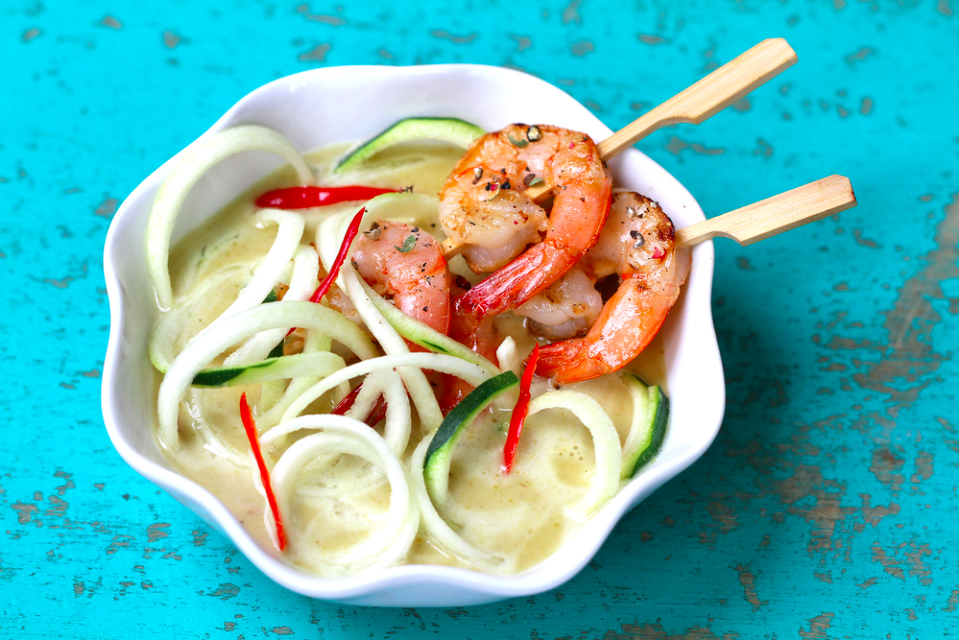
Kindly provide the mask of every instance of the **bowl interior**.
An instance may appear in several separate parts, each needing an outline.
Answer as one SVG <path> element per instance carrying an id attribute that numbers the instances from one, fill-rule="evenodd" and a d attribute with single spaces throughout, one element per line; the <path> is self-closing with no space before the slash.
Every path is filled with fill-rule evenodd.
<path id="1" fill-rule="evenodd" d="M 160 453 L 152 430 L 154 376 L 146 352 L 155 298 L 146 273 L 143 234 L 156 189 L 177 158 L 171 159 L 141 183 L 120 207 L 107 237 L 104 263 L 111 310 L 111 331 L 103 378 L 103 417 L 114 445 L 129 464 L 228 536 L 260 569 L 283 586 L 307 595 L 350 603 L 401 606 L 441 606 L 464 605 L 541 592 L 568 580 L 590 560 L 621 516 L 659 486 L 691 464 L 709 445 L 720 427 L 725 399 L 722 369 L 709 307 L 714 254 L 711 243 L 700 244 L 693 252 L 693 266 L 682 296 L 663 327 L 671 405 L 670 427 L 660 455 L 552 557 L 519 576 L 503 578 L 443 567 L 404 566 L 361 577 L 330 579 L 305 574 L 256 544 L 223 505 L 206 490 L 171 470 Z M 366 139 L 405 116 L 457 116 L 492 131 L 512 122 L 549 123 L 583 131 L 600 141 L 612 132 L 572 97 L 545 82 L 517 71 L 472 65 L 439 65 L 418 67 L 345 67 L 313 70 L 278 80 L 247 95 L 203 135 L 241 124 L 260 124 L 281 132 L 302 152 L 335 142 Z M 205 220 L 253 182 L 279 166 L 279 160 L 262 152 L 245 152 L 226 159 L 206 174 L 186 198 L 174 231 L 173 242 Z M 658 201 L 679 229 L 704 219 L 701 208 L 681 184 L 657 164 L 634 149 L 611 161 L 617 185 L 638 191 Z"/>

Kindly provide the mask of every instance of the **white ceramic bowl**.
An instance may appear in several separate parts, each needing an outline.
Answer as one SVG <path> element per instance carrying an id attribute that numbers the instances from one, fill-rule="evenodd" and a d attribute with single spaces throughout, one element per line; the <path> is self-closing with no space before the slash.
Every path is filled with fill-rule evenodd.
<path id="1" fill-rule="evenodd" d="M 105 246 L 104 267 L 111 312 L 111 328 L 102 384 L 102 407 L 105 424 L 114 446 L 126 462 L 228 537 L 262 572 L 284 587 L 308 596 L 347 603 L 386 606 L 451 606 L 475 604 L 547 591 L 569 580 L 594 556 L 622 515 L 701 456 L 719 431 L 725 400 L 724 378 L 711 315 L 710 294 L 714 257 L 711 241 L 695 247 L 693 266 L 682 296 L 663 327 L 671 408 L 670 427 L 660 455 L 548 560 L 519 575 L 504 578 L 440 566 L 397 566 L 369 575 L 330 579 L 307 574 L 256 543 L 224 505 L 207 490 L 173 471 L 162 457 L 154 437 L 153 372 L 146 350 L 155 298 L 145 269 L 144 231 L 155 191 L 174 163 L 176 156 L 147 177 L 122 204 L 110 227 Z M 369 66 L 316 69 L 273 81 L 243 98 L 202 136 L 241 124 L 261 124 L 281 132 L 303 152 L 338 141 L 367 139 L 399 119 L 410 116 L 456 116 L 493 131 L 513 122 L 547 123 L 583 131 L 599 141 L 612 132 L 570 95 L 534 77 L 504 68 L 468 65 L 400 67 Z M 174 232 L 174 242 L 280 163 L 273 155 L 249 151 L 226 159 L 203 177 L 185 201 Z M 636 150 L 629 150 L 611 162 L 617 185 L 636 190 L 660 202 L 679 229 L 704 219 L 703 211 L 685 188 L 660 166 Z"/>

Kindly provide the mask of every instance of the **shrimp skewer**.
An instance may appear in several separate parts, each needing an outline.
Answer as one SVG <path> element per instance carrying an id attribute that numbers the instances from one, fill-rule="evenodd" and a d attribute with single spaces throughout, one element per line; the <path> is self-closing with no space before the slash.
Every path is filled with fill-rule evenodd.
<path id="1" fill-rule="evenodd" d="M 622 280 L 615 294 L 607 301 L 595 322 L 585 337 L 553 343 L 541 349 L 536 374 L 553 378 L 560 384 L 592 379 L 620 369 L 642 352 L 657 333 L 678 296 L 689 269 L 689 253 L 687 249 L 676 250 L 674 225 L 658 204 L 643 196 L 632 192 L 615 193 L 608 222 L 594 248 L 589 251 L 579 265 L 596 278 L 616 272 Z"/>
<path id="2" fill-rule="evenodd" d="M 598 238 L 609 209 L 612 183 L 595 144 L 586 134 L 546 125 L 514 125 L 476 140 L 457 164 L 440 194 L 440 221 L 451 241 L 465 245 L 464 256 L 475 272 L 496 270 L 492 275 L 458 299 L 458 309 L 478 318 L 495 315 L 522 304 L 557 280 L 579 260 Z M 554 201 L 550 216 L 523 192 L 541 180 L 552 190 Z M 545 239 L 524 252 L 526 245 L 537 240 L 545 230 Z"/>

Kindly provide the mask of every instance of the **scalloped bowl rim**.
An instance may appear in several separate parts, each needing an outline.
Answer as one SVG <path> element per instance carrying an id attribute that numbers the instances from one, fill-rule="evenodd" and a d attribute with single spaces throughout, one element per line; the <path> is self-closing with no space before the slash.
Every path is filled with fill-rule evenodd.
<path id="1" fill-rule="evenodd" d="M 592 559 L 623 515 L 661 485 L 689 466 L 704 453 L 718 433 L 726 401 L 722 367 L 711 314 L 710 301 L 714 256 L 711 241 L 694 247 L 693 267 L 679 302 L 664 326 L 668 382 L 671 396 L 681 388 L 680 401 L 690 395 L 679 375 L 697 376 L 696 403 L 680 403 L 674 395 L 670 429 L 661 454 L 546 560 L 519 575 L 495 576 L 466 569 L 429 565 L 402 565 L 359 576 L 329 578 L 312 575 L 288 564 L 257 543 L 225 505 L 204 488 L 176 472 L 162 459 L 151 432 L 147 438 L 142 430 L 154 420 L 144 412 L 144 397 L 123 387 L 149 370 L 145 341 L 134 317 L 148 301 L 149 285 L 137 271 L 142 252 L 125 251 L 126 246 L 142 247 L 142 229 L 155 190 L 177 159 L 179 153 L 147 177 L 122 204 L 111 223 L 104 249 L 104 271 L 110 305 L 111 325 L 102 383 L 102 411 L 109 437 L 122 458 L 141 475 L 161 487 L 229 538 L 263 573 L 286 588 L 308 596 L 347 603 L 386 606 L 447 606 L 475 604 L 543 592 L 570 580 Z M 282 130 L 308 106 L 345 125 L 356 140 L 374 134 L 401 115 L 446 115 L 463 117 L 491 131 L 515 120 L 548 122 L 584 131 L 599 140 L 612 132 L 571 96 L 544 81 L 518 71 L 480 65 L 448 64 L 411 67 L 361 66 L 314 69 L 275 80 L 244 96 L 200 138 L 236 124 L 258 123 L 280 129 L 303 152 L 332 141 L 314 122 L 298 131 Z M 689 192 L 659 165 L 633 148 L 609 163 L 621 181 L 661 202 L 679 228 L 706 218 Z M 254 178 L 277 165 L 241 153 L 213 168 L 219 182 L 232 179 L 221 166 L 230 163 L 237 180 Z M 337 92 L 364 96 L 379 107 L 358 124 L 349 120 L 334 96 Z M 195 188 L 184 205 L 184 213 L 191 204 L 206 211 L 193 218 L 211 214 L 226 201 L 205 201 Z M 180 216 L 173 241 L 197 222 Z M 375 99 L 377 92 L 389 92 L 390 104 Z M 501 94 L 514 99 L 504 106 Z M 220 185 L 211 178 L 212 192 Z M 554 120 L 535 117 L 538 112 Z"/>

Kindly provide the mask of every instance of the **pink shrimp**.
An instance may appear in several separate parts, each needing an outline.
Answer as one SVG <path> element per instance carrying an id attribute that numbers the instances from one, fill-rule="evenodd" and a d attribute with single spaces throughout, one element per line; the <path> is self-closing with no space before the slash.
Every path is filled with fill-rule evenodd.
<path id="1" fill-rule="evenodd" d="M 611 180 L 592 140 L 586 134 L 546 125 L 530 126 L 514 124 L 476 140 L 457 164 L 440 193 L 440 220 L 448 236 L 455 242 L 466 245 L 464 255 L 475 272 L 497 270 L 489 277 L 466 293 L 459 301 L 459 308 L 479 318 L 494 315 L 522 304 L 564 275 L 597 240 L 609 210 L 611 193 Z M 543 180 L 553 193 L 553 205 L 549 216 L 524 193 L 529 186 Z M 526 245 L 539 242 L 524 252 Z M 545 231 L 545 238 L 540 242 L 540 234 Z"/>
<path id="2" fill-rule="evenodd" d="M 448 332 L 450 319 L 450 275 L 440 244 L 425 231 L 394 221 L 381 221 L 355 239 L 352 259 L 361 276 L 379 293 L 391 297 L 396 307 L 408 315 L 444 334 Z"/>
<path id="3" fill-rule="evenodd" d="M 677 298 L 689 268 L 689 251 L 675 248 L 675 231 L 671 220 L 654 201 L 633 192 L 615 193 L 609 218 L 595 247 L 586 254 L 580 265 L 595 278 L 617 273 L 622 280 L 616 292 L 605 304 L 599 316 L 585 337 L 553 343 L 541 349 L 536 374 L 553 378 L 560 384 L 591 379 L 620 369 L 639 354 L 655 336 Z"/>
<path id="4" fill-rule="evenodd" d="M 481 319 L 464 312 L 459 308 L 458 302 L 469 289 L 470 285 L 464 278 L 457 276 L 451 289 L 453 310 L 449 328 L 449 336 L 492 362 L 497 362 L 496 351 L 501 341 L 494 326 L 492 317 Z M 440 392 L 440 405 L 444 416 L 454 407 L 474 388 L 458 377 L 446 374 L 442 378 L 442 388 Z"/>

